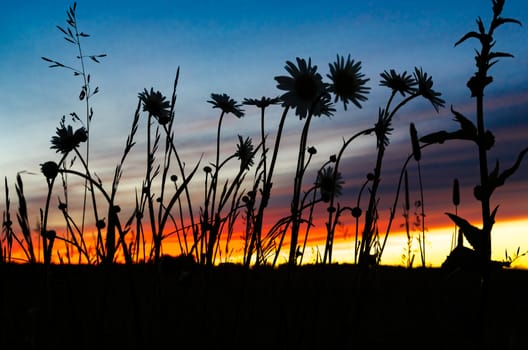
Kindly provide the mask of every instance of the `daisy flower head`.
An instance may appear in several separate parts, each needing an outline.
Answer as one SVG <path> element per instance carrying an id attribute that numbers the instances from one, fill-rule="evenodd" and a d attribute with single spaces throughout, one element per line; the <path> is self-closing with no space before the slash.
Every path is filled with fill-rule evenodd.
<path id="1" fill-rule="evenodd" d="M 441 93 L 436 91 L 432 89 L 433 83 L 432 77 L 428 76 L 428 74 L 423 72 L 422 69 L 415 68 L 414 76 L 418 86 L 417 91 L 420 95 L 429 100 L 438 113 L 439 107 L 444 107 L 445 101 L 440 98 Z"/>
<path id="2" fill-rule="evenodd" d="M 344 57 L 338 55 L 336 61 L 330 64 L 329 63 L 330 72 L 327 76 L 332 82 L 329 86 L 328 90 L 336 96 L 334 102 L 341 100 L 346 111 L 348 102 L 353 103 L 356 107 L 361 108 L 361 102 L 368 100 L 365 94 L 369 93 L 370 88 L 364 85 L 371 79 L 364 78 L 364 74 L 361 71 L 361 62 L 352 60 L 351 61 L 350 54 L 345 61 Z"/>
<path id="3" fill-rule="evenodd" d="M 244 140 L 242 136 L 238 135 L 239 142 L 237 145 L 237 149 L 234 155 L 241 161 L 240 168 L 242 169 L 249 170 L 254 163 L 254 154 L 255 156 L 254 147 L 252 141 L 249 137 Z"/>
<path id="4" fill-rule="evenodd" d="M 211 100 L 207 101 L 213 105 L 213 108 L 218 108 L 222 110 L 222 112 L 226 114 L 231 113 L 238 118 L 244 117 L 244 110 L 241 109 L 241 104 L 239 104 L 234 100 L 230 98 L 227 94 L 221 94 L 211 93 Z"/>
<path id="5" fill-rule="evenodd" d="M 78 129 L 74 132 L 71 125 L 66 126 L 62 124 L 56 131 L 56 136 L 52 136 L 51 142 L 52 146 L 49 148 L 57 150 L 56 152 L 64 154 L 68 153 L 79 146 L 81 142 L 86 142 L 88 138 L 87 130 L 83 127 Z"/>
<path id="6" fill-rule="evenodd" d="M 395 92 L 399 92 L 403 96 L 414 93 L 416 91 L 415 87 L 417 83 L 413 76 L 409 74 L 405 71 L 401 74 L 397 73 L 393 68 L 389 72 L 385 71 L 379 75 L 383 78 L 380 82 L 380 86 L 385 86 L 391 89 Z"/>
<path id="7" fill-rule="evenodd" d="M 154 91 L 152 87 L 149 93 L 146 89 L 141 93 L 139 94 L 139 98 L 143 104 L 143 111 L 149 112 L 149 115 L 154 116 L 158 121 L 162 125 L 167 124 L 170 120 L 170 102 L 166 100 L 166 97 L 162 95 L 161 91 Z"/>
<path id="8" fill-rule="evenodd" d="M 311 59 L 306 60 L 300 57 L 296 58 L 297 65 L 290 61 L 286 61 L 285 69 L 291 76 L 278 76 L 274 78 L 278 83 L 277 88 L 286 91 L 280 98 L 283 102 L 283 106 L 294 108 L 300 119 L 304 119 L 311 111 L 314 116 L 318 114 L 313 110 L 315 104 L 327 93 L 325 85 L 322 80 L 322 76 L 317 71 L 317 66 L 311 64 Z M 319 107 L 320 111 L 323 108 Z"/>
<path id="9" fill-rule="evenodd" d="M 281 99 L 277 97 L 273 98 L 265 97 L 264 96 L 259 99 L 250 98 L 246 98 L 243 100 L 243 104 L 246 105 L 253 105 L 259 108 L 263 109 L 271 105 L 274 105 L 280 103 Z"/>
<path id="10" fill-rule="evenodd" d="M 332 195 L 336 197 L 340 196 L 342 192 L 342 186 L 344 183 L 341 173 L 338 172 L 334 175 L 334 168 L 329 166 L 322 169 L 319 173 L 317 179 L 316 185 L 319 189 L 323 201 L 328 202 Z"/>

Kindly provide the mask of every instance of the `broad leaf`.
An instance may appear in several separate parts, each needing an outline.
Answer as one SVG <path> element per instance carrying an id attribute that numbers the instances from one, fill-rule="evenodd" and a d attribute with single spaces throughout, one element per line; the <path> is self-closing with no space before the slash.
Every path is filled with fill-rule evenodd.
<path id="1" fill-rule="evenodd" d="M 471 245 L 475 251 L 481 251 L 483 244 L 483 230 L 472 225 L 466 220 L 454 214 L 450 213 L 446 213 L 453 222 L 457 225 L 464 236 Z"/>

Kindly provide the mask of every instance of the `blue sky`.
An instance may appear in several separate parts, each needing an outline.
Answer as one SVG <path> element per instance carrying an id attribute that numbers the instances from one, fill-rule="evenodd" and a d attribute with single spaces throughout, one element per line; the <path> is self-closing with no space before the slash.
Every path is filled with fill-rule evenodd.
<path id="1" fill-rule="evenodd" d="M 491 15 L 491 1 L 338 1 L 328 4 L 318 1 L 152 1 L 78 1 L 77 16 L 80 29 L 93 36 L 82 42 L 86 54 L 108 54 L 101 64 L 88 62 L 87 71 L 91 73 L 93 86 L 99 86 L 101 92 L 91 100 L 95 112 L 92 124 L 92 163 L 103 180 L 109 182 L 124 145 L 140 91 L 152 87 L 169 96 L 177 66 L 181 69 L 176 116 L 181 126 L 176 135 L 182 152 L 190 165 L 202 152 L 206 161 L 211 161 L 218 114 L 207 102 L 211 93 L 226 93 L 238 101 L 246 97 L 275 96 L 280 94 L 272 77 L 285 74 L 284 61 L 310 57 L 325 77 L 329 64 L 339 54 L 361 61 L 372 92 L 361 110 L 352 108 L 345 112 L 340 104 L 334 117 L 315 121 L 309 142 L 319 148 L 320 163 L 340 145 L 342 138 L 375 122 L 378 109 L 388 96 L 388 91 L 378 85 L 380 72 L 390 69 L 412 71 L 416 65 L 433 76 L 436 90 L 442 92 L 447 105 L 471 114 L 472 101 L 465 83 L 474 70 L 473 50 L 477 43 L 469 41 L 455 48 L 453 44 L 465 33 L 476 28 L 475 19 L 480 15 L 486 24 Z M 75 111 L 81 115 L 83 104 L 77 100 L 82 82 L 66 70 L 48 68 L 41 55 L 77 66 L 75 48 L 64 40 L 55 25 L 65 25 L 66 11 L 71 1 L 13 1 L 4 5 L 0 18 L 0 120 L 4 131 L 0 143 L 0 175 L 13 184 L 17 171 L 38 173 L 40 162 L 59 159 L 49 144 L 61 117 Z M 489 126 L 497 131 L 497 148 L 491 154 L 490 159 L 500 158 L 505 167 L 515 159 L 516 151 L 528 145 L 528 39 L 528 6 L 524 0 L 506 1 L 504 16 L 518 18 L 525 26 L 505 25 L 497 33 L 497 50 L 514 53 L 515 59 L 503 59 L 491 71 L 496 80 L 487 91 Z M 438 218 L 450 203 L 446 195 L 455 173 L 468 179 L 463 185 L 470 192 L 477 169 L 471 162 L 472 149 L 466 145 L 442 145 L 424 156 L 424 172 L 429 178 L 429 197 L 438 198 Z M 395 187 L 389 182 L 402 166 L 402 154 L 409 152 L 408 123 L 415 122 L 420 134 L 454 127 L 448 107 L 437 114 L 428 103 L 420 101 L 409 106 L 398 116 L 385 168 L 388 189 Z M 528 216 L 528 204 L 509 197 L 519 194 L 519 189 L 528 190 L 527 165 L 523 164 L 521 170 L 512 179 L 512 190 L 504 190 L 506 202 L 503 215 Z M 256 137 L 258 112 L 247 106 L 247 116 L 240 120 L 226 119 L 223 135 L 234 147 L 237 134 Z M 300 123 L 293 114 L 287 123 L 287 139 L 279 173 L 287 189 Z M 350 177 L 361 176 L 372 168 L 374 152 L 372 140 L 359 144 L 349 156 Z M 45 183 L 41 175 L 24 174 L 29 197 L 45 196 Z M 280 113 L 278 107 L 269 121 L 270 133 L 274 132 Z M 132 157 L 124 175 L 140 172 Z"/>

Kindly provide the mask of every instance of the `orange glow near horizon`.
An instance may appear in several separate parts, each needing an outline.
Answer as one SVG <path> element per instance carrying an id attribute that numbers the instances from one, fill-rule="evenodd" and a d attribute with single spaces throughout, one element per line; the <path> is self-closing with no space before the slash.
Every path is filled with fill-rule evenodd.
<path id="1" fill-rule="evenodd" d="M 518 218 L 494 224 L 492 235 L 492 258 L 497 261 L 505 261 L 509 255 L 513 259 L 519 248 L 519 255 L 528 251 L 528 237 L 526 233 L 528 226 L 528 218 Z M 453 240 L 454 226 L 448 227 L 438 227 L 426 230 L 426 246 L 425 250 L 427 267 L 440 267 L 451 250 Z M 407 249 L 407 238 L 404 231 L 394 231 L 389 234 L 382 256 L 380 264 L 392 266 L 405 266 L 404 255 Z M 332 263 L 354 263 L 354 235 L 349 234 L 345 237 L 342 232 L 336 234 Z M 325 243 L 324 239 L 326 232 L 320 227 L 311 231 L 303 260 L 303 264 L 317 263 L 324 252 Z M 243 242 L 239 234 L 234 233 L 231 243 L 232 252 L 227 257 L 223 251 L 221 256 L 217 256 L 216 262 L 221 263 L 225 262 L 238 263 L 242 262 Z M 74 247 L 69 247 L 70 260 L 66 259 L 68 255 L 64 242 L 57 240 L 54 246 L 53 262 L 61 263 L 59 255 L 64 263 L 77 263 L 79 259 Z M 174 235 L 163 241 L 163 254 L 178 256 L 181 252 L 178 240 Z M 28 261 L 18 245 L 14 242 L 11 261 L 20 263 Z M 284 241 L 277 263 L 281 264 L 287 262 L 289 247 L 288 233 Z M 521 256 L 512 263 L 511 268 L 528 269 L 528 256 Z M 414 257 L 413 267 L 421 267 L 420 252 L 415 238 L 412 250 Z M 41 243 L 34 238 L 34 248 L 39 261 L 41 261 Z M 151 240 L 147 234 L 145 247 L 148 256 Z M 116 261 L 122 261 L 123 257 L 119 249 Z M 94 240 L 87 240 L 88 247 L 94 247 Z M 417 238 L 418 232 L 413 232 L 414 237 Z M 96 252 L 92 250 L 92 255 Z M 469 246 L 466 241 L 465 245 Z"/>

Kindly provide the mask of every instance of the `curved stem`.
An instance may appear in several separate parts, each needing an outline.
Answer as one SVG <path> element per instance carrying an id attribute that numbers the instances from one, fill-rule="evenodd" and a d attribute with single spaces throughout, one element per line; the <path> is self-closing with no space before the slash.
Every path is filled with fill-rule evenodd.
<path id="1" fill-rule="evenodd" d="M 409 162 L 413 156 L 412 152 L 407 158 L 400 172 L 398 184 L 394 201 L 390 211 L 390 215 L 385 235 L 383 242 L 381 246 L 381 252 L 383 252 L 385 246 L 390 232 L 395 215 L 397 206 L 399 199 L 400 191 L 405 171 Z M 433 145 L 429 143 L 420 146 L 421 150 L 427 147 Z"/>
<path id="2" fill-rule="evenodd" d="M 218 181 L 218 177 L 220 162 L 219 157 L 220 159 L 220 138 L 222 122 L 225 114 L 224 110 L 223 112 L 222 110 L 219 120 L 217 128 L 216 152 L 215 167 L 215 171 L 212 183 L 213 188 L 212 193 L 213 196 L 211 204 L 211 214 L 213 214 L 215 210 L 215 204 L 216 196 Z"/>
<path id="3" fill-rule="evenodd" d="M 332 221 L 337 220 L 337 217 L 334 218 L 334 213 L 330 210 L 328 216 L 327 229 L 327 237 L 325 245 L 325 249 L 323 259 L 323 263 L 326 263 L 328 257 L 328 262 L 331 263 L 332 250 L 333 246 L 334 234 L 334 229 L 335 225 Z M 338 169 L 342 156 L 344 152 L 351 142 L 360 136 L 364 135 L 368 135 L 374 132 L 376 128 L 368 128 L 357 133 L 350 137 L 342 146 L 336 158 L 334 173 L 334 183 L 337 179 Z M 329 207 L 333 207 L 335 200 L 335 195 L 336 194 L 332 193 L 330 198 Z"/>

